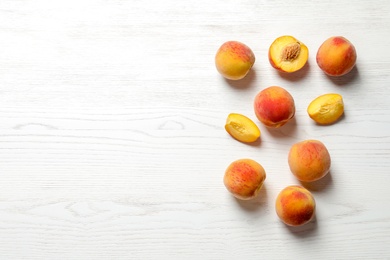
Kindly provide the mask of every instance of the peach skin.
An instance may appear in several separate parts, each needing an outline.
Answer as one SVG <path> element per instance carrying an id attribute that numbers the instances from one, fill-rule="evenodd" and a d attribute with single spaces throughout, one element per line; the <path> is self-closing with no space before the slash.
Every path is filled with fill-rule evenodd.
<path id="1" fill-rule="evenodd" d="M 312 182 L 318 180 L 322 178 L 329 172 L 331 164 L 331 158 L 329 153 L 327 149 L 323 143 L 317 140 L 306 140 L 294 144 L 290 149 L 288 157 L 288 163 L 291 171 L 296 178 L 301 181 L 306 182 Z"/>
<path id="2" fill-rule="evenodd" d="M 255 56 L 251 49 L 246 45 L 240 42 L 236 41 L 229 41 L 222 44 L 218 50 L 215 57 L 215 65 L 219 73 L 224 77 L 231 80 L 238 80 L 244 78 L 248 73 L 252 67 L 255 62 Z"/>
<path id="3" fill-rule="evenodd" d="M 278 86 L 271 86 L 261 91 L 256 95 L 254 103 L 254 110 L 257 118 L 261 122 L 268 127 L 277 128 L 282 126 L 287 123 L 290 119 L 294 117 L 295 111 L 295 105 L 294 100 L 290 93 L 286 90 Z"/>
<path id="4" fill-rule="evenodd" d="M 303 225 L 307 223 L 314 217 L 315 213 L 316 205 L 315 200 L 311 193 L 306 189 L 300 186 L 293 185 L 285 188 L 278 194 L 275 205 L 276 212 L 278 216 L 286 225 L 293 226 L 299 226 Z"/>
<path id="5" fill-rule="evenodd" d="M 260 164 L 255 161 L 251 159 L 240 159 L 231 163 L 228 167 L 225 172 L 224 179 L 224 184 L 228 191 L 235 197 L 242 200 L 248 200 L 256 197 L 260 190 L 266 177 L 266 174 L 264 169 Z"/>
<path id="6" fill-rule="evenodd" d="M 316 57 L 316 61 L 321 70 L 330 76 L 342 76 L 350 72 L 355 65 L 357 58 L 356 50 L 353 44 L 345 38 L 341 36 L 335 36 L 331 37 L 322 43 L 318 50 Z"/>

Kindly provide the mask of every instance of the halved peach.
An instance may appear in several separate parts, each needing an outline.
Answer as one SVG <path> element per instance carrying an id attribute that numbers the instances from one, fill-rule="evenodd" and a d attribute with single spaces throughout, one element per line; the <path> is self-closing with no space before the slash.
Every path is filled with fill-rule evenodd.
<path id="1" fill-rule="evenodd" d="M 292 36 L 287 35 L 276 38 L 269 48 L 268 57 L 271 65 L 277 70 L 289 73 L 297 71 L 304 67 L 307 62 L 309 53 L 307 46 Z"/>

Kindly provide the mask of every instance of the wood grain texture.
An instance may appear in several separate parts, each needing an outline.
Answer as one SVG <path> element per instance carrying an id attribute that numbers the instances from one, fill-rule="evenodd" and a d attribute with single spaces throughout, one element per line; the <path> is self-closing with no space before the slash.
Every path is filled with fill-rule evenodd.
<path id="1" fill-rule="evenodd" d="M 257 1 L 174 1 L 102 0 L 96 1 L 2 0 L 0 7 L 0 259 L 300 259 L 390 259 L 390 174 L 390 106 L 389 102 L 390 62 L 390 5 L 388 1 Z M 277 219 L 273 202 L 281 189 L 290 184 L 300 184 L 290 173 L 287 163 L 287 151 L 294 142 L 310 138 L 319 139 L 327 145 L 332 157 L 331 174 L 322 180 L 307 186 L 313 193 L 317 202 L 316 220 L 301 228 L 288 228 Z M 245 145 L 232 139 L 223 128 L 227 115 L 233 111 L 254 118 L 252 99 L 259 90 L 270 85 L 282 85 L 293 95 L 297 106 L 295 119 L 284 127 L 271 131 L 257 122 L 262 132 L 261 141 L 253 145 Z M 229 195 L 222 182 L 224 170 L 231 161 L 246 157 L 255 159 L 266 168 L 267 179 L 259 197 L 253 201 L 241 202 Z M 340 79 L 329 78 L 320 71 L 315 61 L 316 50 L 325 39 L 334 35 L 343 35 L 355 44 L 358 55 L 357 66 L 351 73 Z M 217 48 L 225 41 L 234 39 L 244 42 L 253 49 L 257 59 L 252 71 L 244 80 L 236 82 L 226 81 L 215 71 L 214 58 Z M 285 34 L 294 35 L 310 48 L 309 64 L 300 72 L 293 75 L 278 74 L 270 65 L 267 56 L 268 47 L 275 38 Z M 306 107 L 312 99 L 328 91 L 343 94 L 346 114 L 337 124 L 325 127 L 316 126 L 306 114 Z"/>

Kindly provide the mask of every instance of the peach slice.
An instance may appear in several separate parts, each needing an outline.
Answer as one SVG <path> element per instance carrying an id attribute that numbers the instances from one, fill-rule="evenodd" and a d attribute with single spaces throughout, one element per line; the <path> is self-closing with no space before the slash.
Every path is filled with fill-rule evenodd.
<path id="1" fill-rule="evenodd" d="M 328 93 L 330 94 L 325 94 L 318 97 L 311 102 L 308 107 L 307 111 L 309 115 L 316 123 L 324 125 L 331 124 L 337 121 L 341 117 L 344 112 L 344 105 L 343 100 L 341 95 L 333 93 Z"/>
<path id="2" fill-rule="evenodd" d="M 315 200 L 312 194 L 306 189 L 300 186 L 293 185 L 285 188 L 278 194 L 275 205 L 276 212 L 278 216 L 286 225 L 293 226 L 299 226 L 303 225 L 307 223 L 314 217 L 315 213 L 316 205 Z"/>
<path id="3" fill-rule="evenodd" d="M 233 80 L 238 80 L 244 78 L 248 73 L 252 67 L 255 62 L 255 56 L 251 49 L 246 45 L 240 42 L 236 41 L 228 41 L 223 44 L 217 51 L 215 58 L 215 64 L 218 71 L 222 76 L 228 79 Z"/>
<path id="4" fill-rule="evenodd" d="M 269 48 L 268 57 L 271 65 L 277 70 L 289 73 L 297 71 L 304 67 L 307 62 L 309 53 L 307 46 L 292 36 L 287 35 L 279 37 L 273 42 Z"/>
<path id="5" fill-rule="evenodd" d="M 248 200 L 256 197 L 258 194 L 266 178 L 266 174 L 264 168 L 257 162 L 251 159 L 238 159 L 240 160 L 233 161 L 228 167 L 225 172 L 224 179 L 224 184 L 228 191 L 235 197 L 242 200 Z"/>
<path id="6" fill-rule="evenodd" d="M 240 114 L 234 113 L 232 113 L 228 115 L 225 126 L 226 131 L 234 138 L 239 141 L 247 143 L 255 142 L 260 136 L 261 134 L 260 130 L 258 127 L 252 120 L 245 116 Z"/>

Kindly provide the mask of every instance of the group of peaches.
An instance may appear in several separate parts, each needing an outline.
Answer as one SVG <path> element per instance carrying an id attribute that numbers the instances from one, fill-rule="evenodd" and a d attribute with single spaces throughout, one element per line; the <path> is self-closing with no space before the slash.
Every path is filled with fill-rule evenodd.
<path id="1" fill-rule="evenodd" d="M 288 155 L 288 165 L 293 175 L 301 182 L 313 182 L 322 178 L 329 172 L 331 164 L 331 157 L 325 145 L 319 140 L 308 139 L 292 145 Z M 268 128 L 277 128 L 281 127 L 294 117 L 295 111 L 294 99 L 288 91 L 278 86 L 271 86 L 260 91 L 254 98 L 254 111 L 258 120 Z M 263 167 L 254 160 L 245 158 L 234 161 L 227 167 L 224 177 L 224 183 L 228 191 L 238 199 L 247 200 L 255 198 L 258 194 L 266 178 L 266 173 Z M 278 217 L 286 224 L 290 226 L 299 226 L 307 223 L 314 217 L 316 205 L 314 198 L 310 191 L 299 185 L 292 185 L 281 190 L 276 199 L 275 208 Z M 320 69 L 329 76 L 338 77 L 349 73 L 355 65 L 357 56 L 355 48 L 352 43 L 342 36 L 334 36 L 323 42 L 316 53 L 316 61 Z M 215 64 L 218 71 L 225 78 L 231 80 L 239 80 L 244 78 L 251 69 L 255 61 L 255 56 L 251 49 L 243 43 L 236 41 L 227 41 L 218 50 L 215 57 Z M 307 62 L 309 53 L 307 46 L 292 36 L 281 36 L 274 41 L 269 48 L 268 55 L 270 63 L 275 69 L 287 73 L 293 73 L 303 68 Z M 344 105 L 342 96 L 336 93 L 328 93 L 319 96 L 310 103 L 307 109 L 308 114 L 318 125 L 326 125 L 335 123 L 344 114 Z M 236 113 L 230 113 L 226 121 L 225 129 L 231 136 L 241 142 L 248 143 L 254 142 L 260 138 L 261 132 L 257 125 L 247 116 Z"/>

